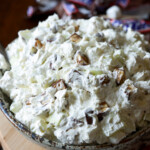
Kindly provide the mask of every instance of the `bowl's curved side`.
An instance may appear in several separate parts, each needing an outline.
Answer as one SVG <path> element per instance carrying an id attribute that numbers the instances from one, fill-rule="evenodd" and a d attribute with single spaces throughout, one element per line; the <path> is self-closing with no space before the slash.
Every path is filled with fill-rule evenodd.
<path id="1" fill-rule="evenodd" d="M 0 109 L 6 117 L 16 129 L 17 129 L 27 137 L 33 140 L 39 144 L 45 145 L 45 146 L 47 145 L 48 146 L 62 148 L 62 145 L 58 143 L 47 139 L 39 136 L 29 130 L 28 127 L 23 124 L 16 119 L 13 114 L 9 109 L 9 104 L 5 99 L 2 92 L 1 91 L 0 89 Z"/>
<path id="2" fill-rule="evenodd" d="M 120 144 L 115 145 L 111 144 L 93 145 L 72 145 L 64 144 L 47 139 L 36 134 L 30 131 L 27 126 L 26 126 L 20 122 L 15 118 L 13 114 L 9 109 L 9 104 L 3 94 L 1 90 L 0 91 L 0 108 L 1 110 L 9 121 L 11 122 L 13 126 L 19 130 L 24 135 L 30 139 L 31 139 L 41 145 L 45 147 L 53 147 L 62 149 L 75 150 L 118 150 L 129 149 L 130 145 L 134 143 L 140 139 L 141 137 L 149 132 L 150 132 L 150 126 L 138 131 L 139 132 L 134 133 L 120 142 Z"/>

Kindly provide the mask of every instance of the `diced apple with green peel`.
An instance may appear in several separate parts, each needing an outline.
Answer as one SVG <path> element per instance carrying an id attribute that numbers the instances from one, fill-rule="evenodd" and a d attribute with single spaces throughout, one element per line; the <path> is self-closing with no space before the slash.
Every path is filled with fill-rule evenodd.
<path id="1" fill-rule="evenodd" d="M 10 110 L 14 113 L 15 113 L 19 112 L 22 107 L 22 106 L 21 102 L 13 102 L 10 107 Z"/>
<path id="2" fill-rule="evenodd" d="M 9 60 L 9 62 L 15 66 L 18 62 L 19 56 L 17 53 L 16 54 L 12 56 Z"/>
<path id="3" fill-rule="evenodd" d="M 44 133 L 46 131 L 47 127 L 47 123 L 43 120 L 42 121 L 41 119 L 40 124 L 41 122 L 40 131 Z"/>
<path id="4" fill-rule="evenodd" d="M 94 75 L 94 76 L 103 74 L 103 71 L 99 70 L 95 70 L 97 69 L 93 70 L 90 70 L 90 74 Z"/>
<path id="5" fill-rule="evenodd" d="M 23 30 L 25 31 L 21 31 L 19 32 L 19 36 L 20 36 L 25 40 L 29 40 L 31 37 L 31 31 L 29 30 Z"/>
<path id="6" fill-rule="evenodd" d="M 50 84 L 51 86 L 53 82 L 53 78 L 52 80 L 50 76 L 49 78 L 44 79 L 43 82 L 41 82 L 43 88 L 46 89 L 49 87 L 50 87 Z"/>
<path id="7" fill-rule="evenodd" d="M 112 63 L 114 66 L 121 65 L 121 66 L 125 63 L 125 59 L 122 57 L 115 57 L 112 59 Z"/>
<path id="8" fill-rule="evenodd" d="M 118 50 L 114 52 L 113 56 L 112 60 L 113 59 L 114 62 L 116 60 L 118 62 L 124 63 L 125 60 L 124 55 L 122 50 Z"/>
<path id="9" fill-rule="evenodd" d="M 50 115 L 47 119 L 47 120 L 49 123 L 54 125 L 55 126 L 59 126 L 60 124 L 60 123 L 64 117 L 64 113 L 59 113 L 58 115 L 55 111 L 54 113 Z"/>
<path id="10" fill-rule="evenodd" d="M 43 136 L 46 132 L 47 134 L 47 125 L 48 125 L 44 119 L 37 117 L 36 117 L 32 120 L 32 124 L 30 125 L 30 129 L 34 132 L 41 136 Z"/>
<path id="11" fill-rule="evenodd" d="M 120 50 L 116 50 L 112 56 L 112 60 L 111 65 L 114 66 L 124 66 L 125 62 L 125 60 L 126 60 L 124 55 L 122 51 Z"/>

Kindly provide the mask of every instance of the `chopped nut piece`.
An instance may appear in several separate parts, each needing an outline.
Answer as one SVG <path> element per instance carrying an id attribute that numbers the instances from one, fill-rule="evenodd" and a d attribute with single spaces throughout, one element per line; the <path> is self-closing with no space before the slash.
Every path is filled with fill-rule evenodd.
<path id="1" fill-rule="evenodd" d="M 81 40 L 81 36 L 77 35 L 79 34 L 74 33 L 70 38 L 71 41 L 77 43 Z"/>
<path id="2" fill-rule="evenodd" d="M 75 32 L 79 31 L 79 25 L 78 25 L 76 26 L 75 27 Z"/>
<path id="3" fill-rule="evenodd" d="M 123 69 L 117 68 L 115 70 L 114 68 L 114 72 L 116 75 L 116 81 L 117 85 L 121 85 L 125 80 L 125 71 Z"/>
<path id="4" fill-rule="evenodd" d="M 42 48 L 43 46 L 43 45 L 40 40 L 36 39 L 35 46 L 35 47 Z"/>
<path id="5" fill-rule="evenodd" d="M 101 104 L 100 102 L 100 108 L 101 112 L 106 112 L 109 108 L 108 104 L 106 102 L 102 102 Z"/>
<path id="6" fill-rule="evenodd" d="M 103 85 L 105 85 L 109 83 L 110 82 L 110 78 L 106 75 L 101 78 L 100 79 L 100 83 Z"/>
<path id="7" fill-rule="evenodd" d="M 65 84 L 64 80 L 61 79 L 57 81 L 52 84 L 52 87 L 56 88 L 58 90 L 62 90 L 67 88 L 66 84 Z"/>
<path id="8" fill-rule="evenodd" d="M 82 54 L 78 53 L 76 59 L 77 59 L 77 63 L 80 65 L 88 65 L 89 64 L 89 60 L 88 60 L 87 56 L 86 56 Z"/>

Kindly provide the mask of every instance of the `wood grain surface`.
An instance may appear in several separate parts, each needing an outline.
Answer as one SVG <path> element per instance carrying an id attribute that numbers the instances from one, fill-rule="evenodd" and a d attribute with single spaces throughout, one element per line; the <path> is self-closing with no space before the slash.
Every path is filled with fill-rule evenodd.
<path id="1" fill-rule="evenodd" d="M 46 150 L 40 146 L 39 145 L 34 143 L 27 139 L 15 129 L 5 117 L 0 110 L 0 138 L 1 144 L 4 150 Z"/>

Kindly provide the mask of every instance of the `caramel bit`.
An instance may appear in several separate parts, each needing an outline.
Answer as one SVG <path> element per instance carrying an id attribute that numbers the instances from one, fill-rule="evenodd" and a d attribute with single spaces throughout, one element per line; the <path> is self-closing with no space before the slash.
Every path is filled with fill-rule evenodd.
<path id="1" fill-rule="evenodd" d="M 58 90 L 62 90 L 67 88 L 66 84 L 65 84 L 64 80 L 61 79 L 57 81 L 52 84 L 52 87 L 57 89 Z"/>
<path id="2" fill-rule="evenodd" d="M 70 40 L 73 42 L 77 43 L 81 40 L 81 36 L 77 35 L 79 34 L 73 33 L 75 34 L 71 35 Z"/>
<path id="3" fill-rule="evenodd" d="M 75 32 L 78 32 L 79 30 L 79 25 L 75 26 Z"/>
<path id="4" fill-rule="evenodd" d="M 25 103 L 27 104 L 25 105 L 31 105 L 31 102 L 27 100 Z"/>
<path id="5" fill-rule="evenodd" d="M 123 69 L 117 68 L 115 70 L 114 68 L 114 73 L 118 74 L 116 76 L 116 81 L 117 85 L 121 85 L 125 80 L 125 71 Z"/>
<path id="6" fill-rule="evenodd" d="M 108 106 L 106 102 L 102 102 L 100 105 L 100 109 L 102 109 L 97 113 L 92 110 L 87 111 L 85 112 L 85 116 L 87 124 L 92 125 L 93 123 L 93 115 L 96 115 L 98 119 L 99 122 L 103 120 L 104 116 L 107 114 Z"/>
<path id="7" fill-rule="evenodd" d="M 77 59 L 77 63 L 80 65 L 88 65 L 89 63 L 89 61 L 86 55 L 85 55 L 78 53 L 76 59 Z"/>
<path id="8" fill-rule="evenodd" d="M 105 102 L 103 102 L 99 104 L 100 108 L 100 111 L 97 115 L 97 119 L 98 117 L 99 122 L 103 120 L 104 116 L 107 114 L 109 107 L 107 103 Z"/>
<path id="9" fill-rule="evenodd" d="M 101 104 L 100 102 L 100 109 L 102 113 L 106 112 L 109 108 L 108 104 L 106 102 L 102 102 Z"/>
<path id="10" fill-rule="evenodd" d="M 105 85 L 109 83 L 110 82 L 110 78 L 106 75 L 104 77 L 100 78 L 100 83 L 103 85 Z"/>
<path id="11" fill-rule="evenodd" d="M 44 46 L 41 42 L 40 40 L 36 39 L 35 46 L 35 47 L 42 48 Z"/>
<path id="12" fill-rule="evenodd" d="M 125 91 L 125 92 L 128 96 L 129 100 L 132 93 L 133 93 L 136 88 L 135 86 L 130 84 L 131 85 L 128 85 Z"/>
<path id="13" fill-rule="evenodd" d="M 128 85 L 127 90 L 129 91 L 133 91 L 135 88 L 135 86 L 133 85 Z"/>

